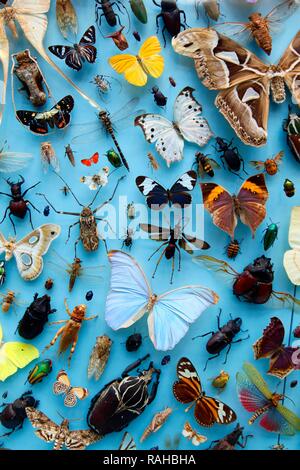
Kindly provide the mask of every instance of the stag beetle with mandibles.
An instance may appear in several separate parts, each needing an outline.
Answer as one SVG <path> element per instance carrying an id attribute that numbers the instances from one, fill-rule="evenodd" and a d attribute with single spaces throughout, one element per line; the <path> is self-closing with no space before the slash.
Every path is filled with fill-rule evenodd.
<path id="1" fill-rule="evenodd" d="M 157 6 L 161 8 L 161 13 L 156 16 L 157 34 L 159 30 L 159 18 L 163 19 L 164 26 L 162 30 L 162 34 L 164 41 L 164 46 L 166 46 L 166 39 L 164 33 L 166 29 L 172 37 L 179 34 L 182 26 L 184 29 L 188 26 L 186 22 L 186 15 L 184 11 L 179 9 L 177 5 L 177 0 L 161 0 L 159 4 L 155 1 L 157 0 L 153 0 L 153 3 Z M 184 23 L 185 24 L 181 23 L 181 15 L 183 15 Z"/>
<path id="2" fill-rule="evenodd" d="M 115 379 L 109 383 L 92 399 L 87 418 L 87 422 L 90 428 L 97 433 L 103 436 L 112 432 L 118 432 L 128 426 L 130 422 L 139 416 L 151 402 L 155 399 L 159 383 L 160 370 L 153 367 L 153 363 L 151 361 L 148 369 L 139 371 L 139 375 L 135 376 L 129 375 L 130 372 L 140 366 L 142 362 L 149 358 L 149 353 L 147 355 L 131 364 L 125 369 L 120 378 Z M 149 393 L 148 388 L 153 378 L 153 374 L 156 374 L 155 380 L 152 385 L 151 391 Z"/>
<path id="3" fill-rule="evenodd" d="M 40 212 L 29 200 L 25 200 L 24 198 L 28 191 L 40 184 L 39 182 L 32 186 L 28 188 L 22 193 L 21 189 L 23 184 L 24 184 L 25 180 L 20 174 L 20 180 L 17 182 L 11 182 L 9 178 L 5 180 L 10 187 L 11 194 L 0 192 L 0 194 L 10 197 L 11 201 L 6 209 L 3 217 L 0 223 L 1 224 L 5 219 L 9 210 L 9 217 L 13 226 L 14 232 L 16 235 L 16 230 L 15 225 L 11 217 L 13 215 L 21 219 L 24 219 L 28 211 L 29 213 L 30 223 L 33 230 L 34 228 L 32 222 L 31 213 L 31 209 L 27 206 L 31 205 L 36 211 L 40 213 Z"/>
<path id="4" fill-rule="evenodd" d="M 211 336 L 206 345 L 206 349 L 209 354 L 213 354 L 213 356 L 208 358 L 205 365 L 204 372 L 206 369 L 209 361 L 219 356 L 221 352 L 227 347 L 225 359 L 223 363 L 225 364 L 232 345 L 232 344 L 240 342 L 249 338 L 249 334 L 246 338 L 243 338 L 233 341 L 235 337 L 240 331 L 245 332 L 249 330 L 241 330 L 242 320 L 241 318 L 230 319 L 227 323 L 221 326 L 220 321 L 222 310 L 221 308 L 217 317 L 217 324 L 218 330 L 217 332 L 211 331 L 202 335 L 194 337 L 193 339 L 200 337 L 204 337 L 211 334 Z"/>
<path id="5" fill-rule="evenodd" d="M 117 25 L 117 20 L 121 27 L 121 22 L 118 13 L 115 12 L 113 8 L 114 6 L 118 9 L 121 14 L 122 12 L 121 7 L 126 11 L 128 18 L 130 17 L 126 8 L 120 0 L 113 0 L 115 1 L 107 0 L 95 0 L 95 9 L 96 21 L 99 28 L 101 25 L 101 20 L 104 16 L 109 26 L 113 27 Z M 100 10 L 103 13 L 99 14 Z"/>

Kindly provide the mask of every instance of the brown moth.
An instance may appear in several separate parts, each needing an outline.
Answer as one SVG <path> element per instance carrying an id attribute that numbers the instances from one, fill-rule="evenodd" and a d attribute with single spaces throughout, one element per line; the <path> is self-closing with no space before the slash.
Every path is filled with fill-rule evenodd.
<path id="1" fill-rule="evenodd" d="M 94 376 L 95 380 L 99 380 L 103 372 L 108 360 L 111 350 L 112 340 L 106 335 L 96 337 L 96 342 L 92 350 L 89 361 L 88 368 L 88 377 L 89 379 Z"/>
<path id="2" fill-rule="evenodd" d="M 259 12 L 252 13 L 249 17 L 249 22 L 227 22 L 214 25 L 214 27 L 219 33 L 234 37 L 236 39 L 244 37 L 242 36 L 247 36 L 247 38 L 253 38 L 261 49 L 263 49 L 266 54 L 270 55 L 272 50 L 272 37 L 270 33 L 278 31 L 281 22 L 293 14 L 299 6 L 295 0 L 286 0 L 273 8 L 265 17 Z"/>
<path id="3" fill-rule="evenodd" d="M 142 442 L 151 434 L 156 432 L 161 428 L 168 418 L 172 412 L 172 408 L 168 407 L 163 410 L 162 411 L 155 414 L 151 422 L 146 428 L 143 433 L 140 439 L 140 442 Z"/>
<path id="4" fill-rule="evenodd" d="M 70 30 L 73 34 L 77 35 L 78 29 L 77 15 L 74 7 L 71 0 L 56 0 L 56 15 L 57 23 L 62 34 L 65 39 L 68 35 L 68 30 Z"/>
<path id="5" fill-rule="evenodd" d="M 202 4 L 204 8 L 205 14 L 211 19 L 215 21 L 218 21 L 220 14 L 220 2 L 216 0 L 196 0 L 195 5 L 198 20 L 200 16 L 200 5 Z"/>
<path id="6" fill-rule="evenodd" d="M 45 84 L 49 94 L 49 90 L 46 83 L 42 73 L 36 60 L 31 56 L 30 51 L 27 49 L 14 55 L 13 56 L 13 67 L 12 72 L 16 75 L 23 85 L 23 89 L 27 92 L 28 97 L 32 104 L 37 107 L 42 106 L 47 102 L 47 96 L 44 90 L 44 84 Z"/>
<path id="7" fill-rule="evenodd" d="M 285 83 L 291 92 L 295 101 L 300 105 L 300 30 L 296 35 L 285 52 L 277 65 L 267 65 L 251 52 L 234 41 L 212 29 L 204 28 L 194 28 L 183 31 L 172 39 L 172 44 L 174 49 L 177 53 L 194 58 L 195 67 L 199 77 L 207 88 L 222 91 L 216 96 L 215 104 L 219 110 L 228 121 L 238 136 L 245 144 L 257 147 L 267 144 L 267 129 L 270 101 L 269 96 L 271 92 L 274 103 L 282 103 L 286 100 Z"/>
<path id="8" fill-rule="evenodd" d="M 31 407 L 27 407 L 25 410 L 28 418 L 32 425 L 38 431 L 35 431 L 36 436 L 46 442 L 54 442 L 53 450 L 61 450 L 64 446 L 70 450 L 83 450 L 88 446 L 100 440 L 102 437 L 91 430 L 87 430 L 69 431 L 69 420 L 64 419 L 60 425 L 56 424 L 43 413 Z"/>

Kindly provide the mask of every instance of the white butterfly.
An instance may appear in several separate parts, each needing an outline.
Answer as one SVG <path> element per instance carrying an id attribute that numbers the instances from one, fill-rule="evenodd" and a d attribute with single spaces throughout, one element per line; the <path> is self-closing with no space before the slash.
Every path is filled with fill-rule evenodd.
<path id="1" fill-rule="evenodd" d="M 139 125 L 142 129 L 145 135 L 146 140 L 151 143 L 156 142 L 155 148 L 166 162 L 169 167 L 172 162 L 183 160 L 184 140 L 195 143 L 200 146 L 204 146 L 209 140 L 213 134 L 206 120 L 200 116 L 202 111 L 202 107 L 196 100 L 193 95 L 194 88 L 186 87 L 178 95 L 174 104 L 174 121 L 172 122 L 160 115 L 156 114 L 145 114 L 138 116 L 135 120 L 135 126 Z"/>
<path id="2" fill-rule="evenodd" d="M 289 231 L 289 243 L 292 249 L 285 252 L 283 262 L 284 267 L 289 278 L 291 282 L 295 285 L 300 285 L 300 206 L 292 207 L 290 224 Z"/>
<path id="3" fill-rule="evenodd" d="M 108 183 L 109 168 L 107 167 L 103 167 L 101 171 L 98 172 L 98 173 L 91 176 L 84 176 L 80 178 L 80 182 L 86 184 L 89 188 L 90 190 L 94 191 L 98 189 L 107 185 Z"/>
<path id="4" fill-rule="evenodd" d="M 156 349 L 163 351 L 173 349 L 187 332 L 190 324 L 194 323 L 209 306 L 218 302 L 219 298 L 217 294 L 210 289 L 197 285 L 186 286 L 175 289 L 159 296 L 153 293 L 145 275 L 142 269 L 134 258 L 121 251 L 113 250 L 108 253 L 109 260 L 112 268 L 110 290 L 106 300 L 105 319 L 108 325 L 114 330 L 122 328 L 129 328 L 148 311 L 148 324 L 149 336 Z"/>
<path id="5" fill-rule="evenodd" d="M 188 439 L 192 441 L 192 443 L 194 446 L 198 446 L 203 443 L 207 441 L 207 437 L 198 433 L 193 429 L 188 421 L 187 420 L 182 431 L 182 435 Z"/>
<path id="6" fill-rule="evenodd" d="M 41 273 L 43 269 L 43 260 L 42 256 L 47 252 L 52 241 L 60 235 L 61 228 L 59 225 L 51 224 L 46 224 L 39 227 L 17 242 L 14 238 L 5 239 L 5 238 L 0 231 L 0 254 L 5 253 L 5 260 L 8 261 L 14 256 L 16 260 L 18 270 L 22 278 L 27 281 L 31 281 L 37 278 Z"/>

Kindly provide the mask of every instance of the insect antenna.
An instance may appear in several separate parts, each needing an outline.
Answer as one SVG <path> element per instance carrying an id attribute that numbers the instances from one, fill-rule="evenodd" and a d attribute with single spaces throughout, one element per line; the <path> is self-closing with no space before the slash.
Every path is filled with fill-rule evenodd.
<path id="1" fill-rule="evenodd" d="M 63 181 L 65 185 L 69 190 L 72 195 L 78 204 L 82 207 L 84 207 L 84 205 L 79 201 L 77 197 L 74 193 L 71 188 L 64 179 L 64 178 L 57 173 L 55 173 L 57 177 L 58 177 Z"/>
<path id="2" fill-rule="evenodd" d="M 91 202 L 87 207 L 88 207 L 90 208 L 94 203 L 99 193 L 102 188 L 102 186 L 100 186 L 96 193 Z"/>

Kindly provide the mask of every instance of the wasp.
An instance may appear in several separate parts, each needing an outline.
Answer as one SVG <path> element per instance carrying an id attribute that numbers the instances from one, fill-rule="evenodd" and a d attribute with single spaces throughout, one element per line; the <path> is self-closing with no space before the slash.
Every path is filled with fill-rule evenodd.
<path id="1" fill-rule="evenodd" d="M 12 305 L 15 301 L 16 297 L 16 293 L 14 291 L 10 290 L 8 290 L 6 294 L 0 294 L 3 298 L 2 303 L 2 311 L 5 313 L 7 313 L 10 309 Z"/>
<path id="2" fill-rule="evenodd" d="M 214 177 L 214 168 L 220 168 L 220 165 L 213 159 L 208 158 L 208 156 L 200 152 L 196 152 L 195 157 L 195 161 L 192 167 L 197 166 L 197 173 L 199 177 L 203 178 L 206 173 L 209 177 Z"/>

